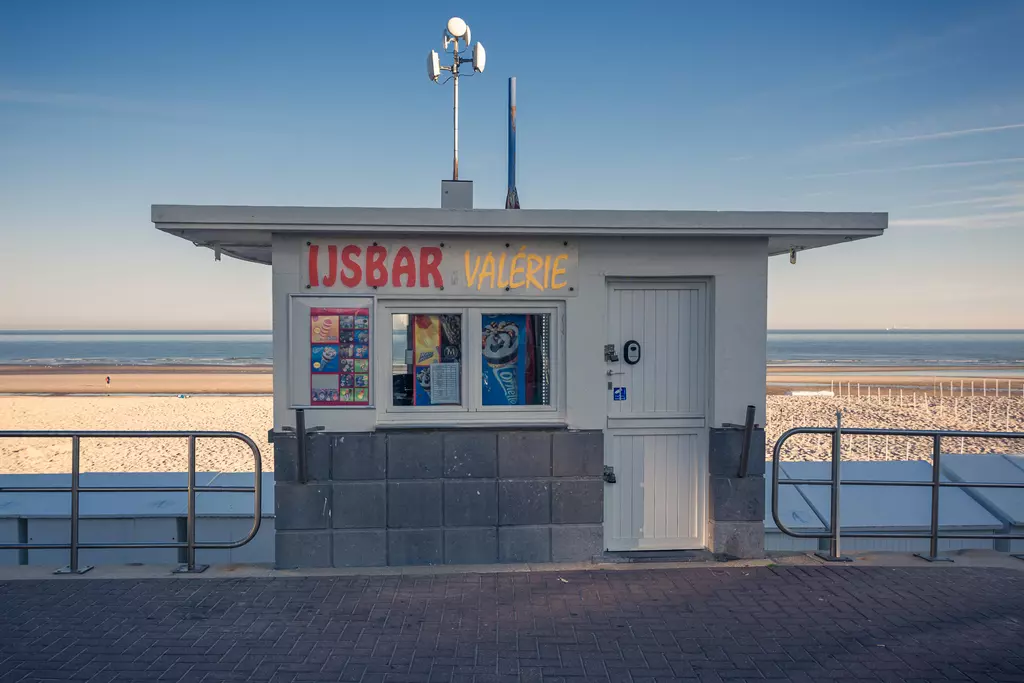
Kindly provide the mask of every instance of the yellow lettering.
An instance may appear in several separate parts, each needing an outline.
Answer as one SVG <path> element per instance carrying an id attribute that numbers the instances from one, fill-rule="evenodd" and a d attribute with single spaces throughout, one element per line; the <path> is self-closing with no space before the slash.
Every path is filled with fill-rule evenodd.
<path id="1" fill-rule="evenodd" d="M 477 285 L 477 289 L 480 290 L 483 284 L 484 279 L 488 277 L 490 278 L 490 288 L 494 289 L 495 273 L 495 262 L 492 253 L 488 252 L 484 259 L 482 267 L 479 274 L 479 279 Z"/>
<path id="2" fill-rule="evenodd" d="M 551 255 L 545 256 L 544 269 L 544 289 L 546 289 L 550 286 L 551 266 Z"/>
<path id="3" fill-rule="evenodd" d="M 555 257 L 551 278 L 551 288 L 555 290 L 561 289 L 567 286 L 567 282 L 563 280 L 559 283 L 554 279 L 559 275 L 566 275 L 566 269 L 558 267 L 560 262 L 566 262 L 568 258 L 567 254 L 562 254 Z"/>
<path id="4" fill-rule="evenodd" d="M 477 280 L 477 276 L 480 271 L 481 260 L 479 256 L 476 257 L 474 268 L 471 271 L 470 264 L 470 251 L 468 250 L 464 254 L 465 264 L 465 274 L 467 286 L 472 287 Z"/>
<path id="5" fill-rule="evenodd" d="M 536 275 L 543 267 L 543 259 L 539 256 L 531 253 L 527 257 L 526 286 L 528 289 L 531 285 L 537 289 L 542 291 L 545 289 L 540 281 L 536 279 Z"/>
<path id="6" fill-rule="evenodd" d="M 497 269 L 497 286 L 502 289 L 508 287 L 509 283 L 507 280 L 503 280 L 504 274 L 504 269 L 506 261 L 506 254 L 502 252 Z"/>
<path id="7" fill-rule="evenodd" d="M 522 281 L 516 283 L 516 273 L 525 274 L 525 267 L 521 265 L 517 266 L 517 262 L 521 262 L 527 258 L 525 251 L 525 246 L 523 246 L 513 258 L 511 262 L 508 286 L 512 289 L 523 287 L 526 283 L 525 279 Z"/>

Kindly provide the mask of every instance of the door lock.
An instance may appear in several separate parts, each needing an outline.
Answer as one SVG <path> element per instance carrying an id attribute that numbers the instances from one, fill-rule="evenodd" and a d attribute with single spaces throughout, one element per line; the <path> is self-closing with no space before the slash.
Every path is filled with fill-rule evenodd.
<path id="1" fill-rule="evenodd" d="M 615 344 L 606 344 L 604 347 L 604 358 L 605 362 L 619 362 L 619 357 L 618 357 Z"/>
<path id="2" fill-rule="evenodd" d="M 605 465 L 603 469 L 603 479 L 606 483 L 610 483 L 612 484 L 616 483 L 616 476 L 614 472 L 614 467 Z"/>

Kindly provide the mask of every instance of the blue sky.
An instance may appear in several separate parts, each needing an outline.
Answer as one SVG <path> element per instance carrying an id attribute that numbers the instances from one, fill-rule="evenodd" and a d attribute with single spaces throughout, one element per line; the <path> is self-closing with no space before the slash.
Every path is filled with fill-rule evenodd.
<path id="1" fill-rule="evenodd" d="M 427 82 L 422 64 L 450 15 L 463 16 L 488 50 L 487 73 L 463 81 L 461 144 L 462 177 L 474 180 L 477 207 L 504 206 L 506 77 L 517 75 L 519 99 L 519 193 L 525 208 L 692 209 L 889 211 L 892 226 L 885 237 L 801 254 L 797 267 L 777 256 L 770 266 L 769 322 L 775 328 L 1024 328 L 1024 40 L 1024 2 L 756 2 L 506 3 L 176 1 L 172 3 L 5 0 L 0 9 L 0 328 L 269 327 L 270 268 L 224 260 L 156 231 L 148 219 L 152 203 L 396 206 L 437 206 L 440 180 L 450 173 L 450 90 Z"/>

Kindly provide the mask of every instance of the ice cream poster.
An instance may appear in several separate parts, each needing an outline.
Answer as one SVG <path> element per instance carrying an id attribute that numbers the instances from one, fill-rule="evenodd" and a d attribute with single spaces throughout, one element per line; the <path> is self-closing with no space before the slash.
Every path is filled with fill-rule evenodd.
<path id="1" fill-rule="evenodd" d="M 430 365 L 440 360 L 441 348 L 441 332 L 440 317 L 436 315 L 421 315 L 412 316 L 414 343 L 414 383 L 415 387 L 414 400 L 414 405 L 421 406 L 431 405 L 431 380 Z"/>
<path id="2" fill-rule="evenodd" d="M 371 336 L 369 328 L 369 308 L 338 309 L 330 308 L 312 308 L 310 314 L 310 393 L 311 405 L 325 406 L 369 406 Z"/>
<path id="3" fill-rule="evenodd" d="M 526 316 L 521 314 L 482 315 L 482 402 L 484 406 L 518 405 L 526 405 L 526 365 L 527 361 L 525 348 Z"/>

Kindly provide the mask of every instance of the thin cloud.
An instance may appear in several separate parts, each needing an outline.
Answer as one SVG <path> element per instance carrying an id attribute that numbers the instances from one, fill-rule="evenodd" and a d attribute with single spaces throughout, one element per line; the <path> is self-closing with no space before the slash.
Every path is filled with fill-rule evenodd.
<path id="1" fill-rule="evenodd" d="M 897 137 L 883 138 L 842 143 L 838 146 L 850 147 L 857 146 L 869 146 L 893 144 L 899 144 L 922 141 L 936 140 L 991 133 L 1019 129 L 1024 129 L 1024 123 L 1009 124 L 938 132 L 934 133 Z"/>
<path id="2" fill-rule="evenodd" d="M 1007 158 L 967 161 L 956 161 L 898 167 L 860 169 L 848 171 L 811 174 L 796 177 L 803 179 L 824 178 L 872 174 L 896 173 L 923 170 L 996 165 L 1024 163 L 1024 157 L 1011 157 Z"/>
<path id="3" fill-rule="evenodd" d="M 968 205 L 985 205 L 991 208 L 1007 208 L 1024 207 L 1024 194 L 1005 194 L 1003 195 L 987 196 L 963 199 L 943 201 L 913 205 L 909 205 L 904 208 L 913 209 L 918 209 Z"/>
<path id="4" fill-rule="evenodd" d="M 209 116 L 212 112 L 196 106 L 182 106 L 181 102 L 171 104 L 140 101 L 123 98 L 91 94 L 44 91 L 4 88 L 0 87 L 0 103 L 4 103 L 74 109 L 116 114 L 143 114 L 149 116 L 164 116 L 196 118 Z"/>
<path id="5" fill-rule="evenodd" d="M 960 228 L 989 229 L 1019 227 L 1024 226 L 1024 211 L 1016 211 L 1014 212 L 991 213 L 957 216 L 926 218 L 892 219 L 889 224 L 893 227 L 930 228 Z"/>

